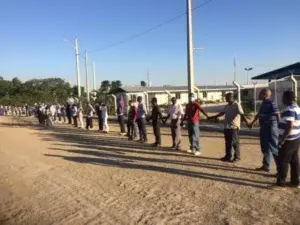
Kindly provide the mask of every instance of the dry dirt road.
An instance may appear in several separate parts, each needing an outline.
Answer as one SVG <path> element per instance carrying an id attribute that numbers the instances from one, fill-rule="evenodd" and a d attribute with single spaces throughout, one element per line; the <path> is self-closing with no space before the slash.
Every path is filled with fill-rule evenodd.
<path id="1" fill-rule="evenodd" d="M 253 137 L 242 137 L 242 161 L 234 165 L 218 161 L 224 151 L 224 142 L 221 134 L 202 132 L 201 143 L 204 154 L 200 157 L 195 157 L 182 152 L 171 151 L 166 148 L 154 149 L 149 146 L 131 142 L 113 132 L 108 135 L 101 134 L 95 131 L 85 131 L 71 128 L 67 125 L 60 125 L 51 129 L 45 129 L 38 126 L 10 126 L 7 118 L 1 116 L 0 135 L 0 224 L 37 224 L 41 225 L 54 224 L 168 224 L 277 224 L 300 224 L 300 191 L 291 189 L 283 191 L 268 188 L 275 179 L 252 169 L 260 165 L 261 157 L 257 139 Z M 168 129 L 163 129 L 163 146 L 170 146 L 170 138 Z M 187 147 L 187 138 L 185 133 L 183 146 Z M 112 130 L 116 131 L 117 127 L 112 125 Z"/>

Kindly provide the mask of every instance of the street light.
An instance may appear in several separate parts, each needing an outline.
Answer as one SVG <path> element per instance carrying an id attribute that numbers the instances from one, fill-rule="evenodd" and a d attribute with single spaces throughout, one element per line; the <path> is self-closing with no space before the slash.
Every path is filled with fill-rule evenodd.
<path id="1" fill-rule="evenodd" d="M 78 43 L 77 38 L 75 38 L 74 41 L 74 46 L 68 39 L 64 39 L 61 41 L 69 43 L 75 50 L 75 54 L 76 68 L 77 81 L 78 95 L 79 99 L 81 97 L 81 93 L 80 76 L 79 62 L 79 58 Z"/>
<path id="2" fill-rule="evenodd" d="M 253 67 L 247 67 L 249 68 L 245 68 L 245 69 L 247 76 L 247 84 L 249 84 L 249 71 L 253 70 Z"/>

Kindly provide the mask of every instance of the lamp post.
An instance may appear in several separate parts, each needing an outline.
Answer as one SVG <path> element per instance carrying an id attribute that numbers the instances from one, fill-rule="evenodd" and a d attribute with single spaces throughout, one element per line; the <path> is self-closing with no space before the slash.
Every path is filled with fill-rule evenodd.
<path id="1" fill-rule="evenodd" d="M 63 39 L 63 42 L 68 42 L 73 47 L 75 51 L 75 56 L 76 68 L 77 82 L 78 96 L 80 99 L 81 95 L 81 88 L 80 75 L 79 62 L 79 58 L 78 41 L 76 37 L 74 40 L 74 45 L 68 40 L 67 39 Z"/>
<path id="2" fill-rule="evenodd" d="M 249 67 L 245 68 L 247 80 L 247 84 L 249 84 L 249 71 L 253 70 L 253 67 Z"/>

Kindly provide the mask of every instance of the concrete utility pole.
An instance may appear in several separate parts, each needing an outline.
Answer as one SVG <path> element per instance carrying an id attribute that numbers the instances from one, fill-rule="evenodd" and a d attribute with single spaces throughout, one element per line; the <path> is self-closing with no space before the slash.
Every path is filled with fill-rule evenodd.
<path id="1" fill-rule="evenodd" d="M 78 92 L 78 97 L 82 96 L 81 95 L 80 73 L 79 64 L 79 54 L 78 45 L 78 41 L 75 37 L 74 42 L 75 42 L 74 46 L 68 39 L 64 39 L 61 41 L 66 42 L 67 42 L 73 47 L 75 51 L 75 55 L 76 69 L 77 82 Z"/>
<path id="2" fill-rule="evenodd" d="M 150 74 L 148 69 L 147 74 L 147 84 L 148 82 L 147 86 L 150 87 L 151 87 Z"/>
<path id="3" fill-rule="evenodd" d="M 78 94 L 79 99 L 81 96 L 81 87 L 80 76 L 79 61 L 79 57 L 78 42 L 77 38 L 76 37 L 74 41 L 75 43 L 75 51 L 76 67 L 77 82 Z"/>
<path id="4" fill-rule="evenodd" d="M 93 63 L 93 90 L 95 91 L 97 89 L 96 80 L 96 64 L 94 60 Z"/>
<path id="5" fill-rule="evenodd" d="M 90 101 L 89 90 L 89 86 L 88 71 L 88 61 L 87 56 L 87 52 L 85 49 L 85 62 L 86 76 L 86 85 L 87 99 L 88 103 Z"/>
<path id="6" fill-rule="evenodd" d="M 192 0 L 186 0 L 187 6 L 186 5 L 187 11 L 187 63 L 188 81 L 188 89 L 189 93 L 194 93 L 194 70 L 193 51 L 193 43 L 192 24 Z"/>

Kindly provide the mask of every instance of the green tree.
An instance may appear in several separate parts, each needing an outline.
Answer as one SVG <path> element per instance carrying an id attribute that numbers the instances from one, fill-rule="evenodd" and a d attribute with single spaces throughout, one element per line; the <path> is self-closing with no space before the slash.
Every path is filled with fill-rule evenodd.
<path id="1" fill-rule="evenodd" d="M 142 87 L 146 87 L 147 85 L 145 81 L 141 81 L 140 84 Z"/>

